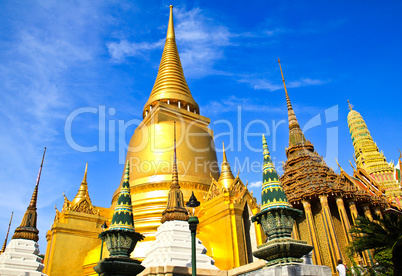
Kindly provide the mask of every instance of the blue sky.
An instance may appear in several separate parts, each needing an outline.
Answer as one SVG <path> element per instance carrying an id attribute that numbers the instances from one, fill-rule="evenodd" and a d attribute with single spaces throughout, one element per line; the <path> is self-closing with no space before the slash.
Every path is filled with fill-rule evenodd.
<path id="1" fill-rule="evenodd" d="M 285 159 L 285 148 L 288 142 L 286 103 L 277 58 L 281 58 L 291 100 L 300 124 L 305 130 L 306 137 L 315 145 L 317 152 L 325 157 L 328 164 L 336 169 L 335 157 L 348 173 L 352 173 L 348 159 L 353 159 L 353 149 L 346 121 L 348 99 L 363 116 L 374 139 L 389 161 L 397 159 L 401 131 L 400 118 L 402 60 L 401 1 L 389 1 L 380 4 L 375 1 L 252 1 L 248 3 L 232 1 L 1 1 L 0 6 L 0 123 L 0 184 L 0 242 L 4 239 L 10 214 L 15 211 L 11 232 L 19 225 L 33 191 L 44 146 L 48 147 L 39 191 L 38 208 L 41 252 L 45 253 L 45 234 L 53 222 L 55 204 L 61 210 L 64 192 L 70 200 L 75 196 L 84 173 L 85 163 L 89 161 L 88 176 L 89 192 L 94 205 L 108 207 L 113 193 L 119 184 L 123 166 L 119 160 L 119 145 L 130 138 L 136 125 L 128 127 L 122 136 L 99 124 L 99 116 L 104 107 L 106 124 L 141 120 L 142 109 L 152 89 L 161 57 L 168 20 L 169 5 L 174 4 L 176 36 L 185 75 L 193 96 L 200 106 L 201 114 L 210 118 L 215 135 L 219 161 L 221 161 L 221 143 L 225 141 L 229 161 L 235 171 L 246 162 L 262 162 L 262 153 L 251 149 L 261 149 L 261 134 L 266 132 L 271 154 L 278 168 Z M 67 140 L 65 132 L 66 121 L 81 107 L 97 113 L 81 113 L 72 121 L 71 136 L 77 144 L 85 147 L 98 146 L 91 152 L 76 151 Z M 261 169 L 251 169 L 240 172 L 241 180 L 247 182 L 259 201 Z M 228 127 L 224 120 L 228 120 L 233 127 L 234 135 L 227 135 Z M 244 138 L 245 129 L 258 135 Z M 101 144 L 105 133 L 105 150 Z M 278 125 L 274 134 L 272 124 Z"/>

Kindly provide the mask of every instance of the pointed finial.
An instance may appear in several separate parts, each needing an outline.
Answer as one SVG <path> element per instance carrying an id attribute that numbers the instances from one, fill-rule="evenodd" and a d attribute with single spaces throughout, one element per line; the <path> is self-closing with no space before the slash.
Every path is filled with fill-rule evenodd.
<path id="1" fill-rule="evenodd" d="M 12 211 L 11 217 L 10 219 L 8 228 L 5 240 L 2 248 L 0 252 L 0 254 L 4 253 L 5 250 L 7 245 L 7 242 L 9 234 L 10 228 L 12 221 L 13 216 L 13 212 Z"/>
<path id="2" fill-rule="evenodd" d="M 287 105 L 288 110 L 289 128 L 291 129 L 295 127 L 299 127 L 299 125 L 295 114 L 292 107 L 288 93 L 284 77 L 279 57 L 278 60 L 278 61 L 281 73 L 283 83 L 284 87 Z"/>
<path id="3" fill-rule="evenodd" d="M 171 5 L 169 6 L 170 10 L 169 22 L 168 24 L 167 37 L 165 38 L 175 38 L 174 26 L 173 15 L 173 5 Z"/>
<path id="4" fill-rule="evenodd" d="M 88 189 L 87 178 L 88 163 L 87 161 L 86 165 L 83 179 L 81 183 L 77 193 L 73 200 L 71 202 L 72 206 L 73 206 L 80 202 L 83 198 L 87 198 L 90 200 Z"/>
<path id="5" fill-rule="evenodd" d="M 129 183 L 129 176 L 130 166 L 129 159 L 126 164 L 126 166 L 124 176 L 123 183 Z"/>
<path id="6" fill-rule="evenodd" d="M 348 107 L 350 111 L 353 110 L 353 105 L 348 101 L 350 100 L 347 100 L 348 104 Z"/>
<path id="7" fill-rule="evenodd" d="M 42 170 L 43 166 L 44 159 L 46 151 L 46 147 L 45 146 L 44 150 L 40 167 L 37 179 L 35 188 L 32 196 L 31 201 L 29 206 L 36 209 L 37 196 L 38 192 L 38 188 L 40 180 Z"/>
<path id="8" fill-rule="evenodd" d="M 222 142 L 223 146 L 223 162 L 227 162 L 227 156 L 226 155 L 224 142 Z"/>
<path id="9" fill-rule="evenodd" d="M 264 134 L 262 134 L 263 151 L 263 154 L 264 156 L 269 155 L 269 151 L 266 139 Z"/>
<path id="10" fill-rule="evenodd" d="M 122 230 L 131 232 L 135 232 L 134 226 L 134 222 L 133 218 L 131 197 L 129 181 L 130 163 L 128 159 L 125 168 L 124 179 L 117 202 L 115 208 L 110 226 L 108 230 Z"/>
<path id="11" fill-rule="evenodd" d="M 171 188 L 180 189 L 180 187 L 178 179 L 177 161 L 176 142 L 176 123 L 174 120 L 174 150 L 173 163 L 172 180 Z"/>
<path id="12" fill-rule="evenodd" d="M 234 179 L 235 179 L 231 170 L 229 162 L 227 160 L 224 143 L 223 144 L 223 159 L 221 167 L 221 173 L 219 178 L 218 181 L 219 184 L 226 189 L 228 189 L 231 185 L 232 184 Z"/>
<path id="13" fill-rule="evenodd" d="M 188 213 L 185 207 L 184 208 L 184 203 L 183 194 L 180 188 L 178 177 L 176 157 L 176 122 L 174 122 L 174 150 L 172 179 L 172 183 L 168 194 L 167 205 L 166 209 L 162 213 L 161 223 L 168 221 L 178 220 L 187 221 L 188 219 Z"/>
<path id="14" fill-rule="evenodd" d="M 88 167 L 88 163 L 87 161 L 86 166 L 83 179 L 82 183 L 87 183 L 87 173 Z"/>

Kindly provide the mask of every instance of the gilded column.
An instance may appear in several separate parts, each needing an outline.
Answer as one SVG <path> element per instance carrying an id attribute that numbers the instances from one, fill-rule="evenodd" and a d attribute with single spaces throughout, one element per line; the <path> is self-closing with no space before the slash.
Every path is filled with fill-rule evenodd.
<path id="1" fill-rule="evenodd" d="M 377 216 L 381 219 L 383 219 L 383 217 L 381 211 L 379 207 L 375 207 L 374 210 L 374 211 L 376 215 Z"/>
<path id="2" fill-rule="evenodd" d="M 351 214 L 354 226 L 356 224 L 356 220 L 359 215 L 358 214 L 357 208 L 355 203 L 352 199 L 351 201 L 348 201 L 349 207 Z M 364 261 L 364 265 L 366 265 L 370 264 L 370 259 L 368 254 L 367 251 L 363 251 L 365 252 L 362 252 L 363 259 Z"/>
<path id="3" fill-rule="evenodd" d="M 362 205 L 365 216 L 372 221 L 373 219 L 370 209 L 368 204 L 363 204 L 365 205 Z"/>
<path id="4" fill-rule="evenodd" d="M 300 238 L 297 225 L 296 221 L 294 221 L 293 226 L 292 234 L 292 238 L 299 240 L 300 240 Z"/>
<path id="5" fill-rule="evenodd" d="M 308 200 L 304 200 L 302 201 L 304 209 L 304 210 L 306 217 L 308 226 L 309 234 L 311 241 L 310 241 L 314 248 L 313 251 L 313 259 L 315 264 L 318 265 L 323 265 L 323 262 L 321 257 L 319 244 L 317 238 L 314 221 L 313 215 L 311 209 L 311 205 L 309 201 Z"/>
<path id="6" fill-rule="evenodd" d="M 328 203 L 328 199 L 326 195 L 320 195 L 319 197 L 322 208 L 322 212 L 325 229 L 325 231 L 330 248 L 331 255 L 332 269 L 332 270 L 336 272 L 337 260 L 342 259 L 341 257 L 341 253 L 340 248 L 337 241 L 334 227 L 330 210 Z"/>
<path id="7" fill-rule="evenodd" d="M 351 226 L 350 225 L 347 214 L 342 197 L 338 196 L 340 197 L 336 197 L 336 203 L 338 208 L 338 212 L 339 212 L 342 225 L 345 235 L 347 241 L 347 245 L 348 244 L 352 242 L 352 237 L 349 231 L 350 231 Z"/>
<path id="8" fill-rule="evenodd" d="M 365 216 L 371 221 L 373 221 L 373 218 L 371 213 L 370 208 L 368 204 L 363 204 L 365 205 L 362 205 Z M 363 253 L 366 253 L 368 257 L 369 258 L 366 258 L 368 264 L 374 265 L 374 262 L 372 256 L 373 251 L 371 250 L 367 250 Z"/>
<path id="9" fill-rule="evenodd" d="M 348 201 L 349 207 L 351 214 L 351 215 L 353 222 L 354 226 L 356 224 L 356 220 L 358 216 L 358 214 L 356 206 L 354 201 L 352 200 L 350 201 Z"/>

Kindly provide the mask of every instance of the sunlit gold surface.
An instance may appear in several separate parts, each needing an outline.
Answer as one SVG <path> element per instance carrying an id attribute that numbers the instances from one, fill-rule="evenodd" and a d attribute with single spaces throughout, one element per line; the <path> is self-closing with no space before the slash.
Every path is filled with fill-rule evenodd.
<path id="1" fill-rule="evenodd" d="M 244 265 L 255 260 L 251 253 L 256 247 L 264 243 L 266 238 L 260 226 L 255 223 L 250 225 L 249 231 L 246 230 L 245 223 L 250 220 L 250 217 L 258 213 L 260 209 L 255 199 L 238 177 L 236 177 L 227 188 L 221 186 L 214 180 L 208 193 L 207 201 L 200 206 L 198 214 L 200 222 L 198 229 L 197 236 L 207 248 L 207 255 L 211 256 L 215 261 L 215 265 L 222 270 L 227 270 Z M 244 212 L 248 213 L 248 217 L 244 217 Z"/>
<path id="2" fill-rule="evenodd" d="M 85 275 L 83 269 L 83 261 L 90 250 L 100 246 L 101 242 L 98 236 L 101 231 L 101 226 L 110 214 L 110 209 L 96 207 L 100 210 L 100 215 L 89 214 L 72 211 L 61 212 L 48 232 L 46 236 L 48 242 L 44 262 L 45 266 L 44 273 L 48 275 Z M 99 259 L 100 255 L 98 251 L 97 256 L 93 255 L 85 260 L 94 265 Z"/>
<path id="3" fill-rule="evenodd" d="M 146 236 L 145 241 L 152 240 L 160 223 L 162 211 L 166 208 L 168 195 L 172 181 L 173 161 L 173 130 L 175 120 L 177 129 L 177 167 L 181 191 L 183 192 L 184 201 L 187 202 L 193 190 L 199 202 L 203 202 L 211 182 L 211 174 L 215 179 L 219 179 L 219 172 L 212 132 L 208 127 L 209 120 L 204 117 L 162 102 L 156 104 L 152 113 L 148 115 L 138 127 L 130 140 L 127 158 L 130 162 L 130 181 L 134 219 L 136 231 Z M 115 204 L 116 197 L 114 197 L 112 206 Z"/>

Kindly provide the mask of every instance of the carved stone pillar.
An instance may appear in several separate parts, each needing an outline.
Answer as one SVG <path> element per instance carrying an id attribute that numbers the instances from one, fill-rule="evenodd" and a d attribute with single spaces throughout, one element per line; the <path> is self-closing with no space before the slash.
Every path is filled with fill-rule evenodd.
<path id="1" fill-rule="evenodd" d="M 311 239 L 310 241 L 314 248 L 313 251 L 313 259 L 316 265 L 323 265 L 322 257 L 321 257 L 319 244 L 317 238 L 317 236 L 315 228 L 314 220 L 311 208 L 311 203 L 307 200 L 303 200 L 302 202 L 307 221 L 308 228 Z"/>

